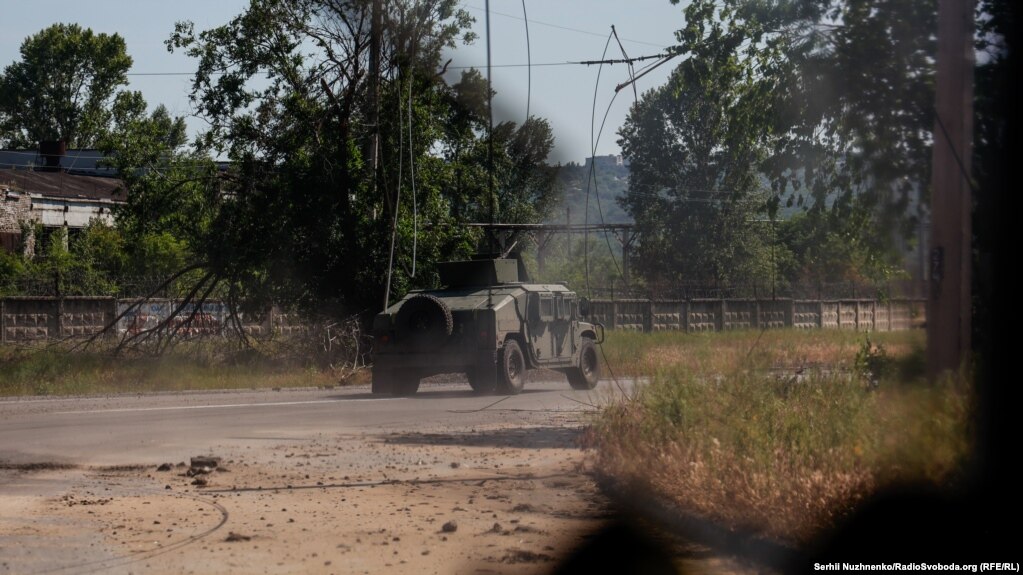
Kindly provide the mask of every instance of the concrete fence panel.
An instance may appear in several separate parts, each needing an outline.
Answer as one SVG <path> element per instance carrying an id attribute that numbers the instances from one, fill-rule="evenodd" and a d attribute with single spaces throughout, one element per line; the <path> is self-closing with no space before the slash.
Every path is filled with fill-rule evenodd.
<path id="1" fill-rule="evenodd" d="M 13 297 L 4 299 L 3 314 L 3 341 L 7 342 L 55 339 L 60 338 L 60 324 L 59 303 L 55 298 L 37 297 Z"/>
<path id="2" fill-rule="evenodd" d="M 800 329 L 816 329 L 822 327 L 822 317 L 823 311 L 821 302 L 817 301 L 793 301 L 793 327 Z"/>
<path id="3" fill-rule="evenodd" d="M 794 302 L 791 300 L 766 300 L 758 302 L 760 313 L 759 327 L 766 329 L 774 329 L 792 326 L 795 318 Z"/>
<path id="4" fill-rule="evenodd" d="M 707 331 L 716 331 L 720 329 L 721 315 L 723 304 L 723 300 L 690 300 L 687 312 L 687 319 L 688 331 L 694 332 Z"/>
<path id="5" fill-rule="evenodd" d="M 650 331 L 649 327 L 650 300 L 618 300 L 615 318 L 615 328 L 620 330 L 633 331 Z"/>
<path id="6" fill-rule="evenodd" d="M 857 301 L 840 301 L 838 304 L 838 328 L 841 329 L 855 330 L 857 326 Z"/>
<path id="7" fill-rule="evenodd" d="M 734 300 L 730 299 L 723 301 L 723 326 L 725 330 L 750 329 L 758 327 L 759 319 L 757 300 Z"/>
<path id="8" fill-rule="evenodd" d="M 63 299 L 60 313 L 60 321 L 61 337 L 88 337 L 100 332 L 116 318 L 116 301 L 113 297 L 101 298 L 79 297 L 71 297 Z"/>
<path id="9" fill-rule="evenodd" d="M 686 301 L 650 301 L 651 331 L 685 331 L 685 326 L 684 318 L 686 311 Z"/>

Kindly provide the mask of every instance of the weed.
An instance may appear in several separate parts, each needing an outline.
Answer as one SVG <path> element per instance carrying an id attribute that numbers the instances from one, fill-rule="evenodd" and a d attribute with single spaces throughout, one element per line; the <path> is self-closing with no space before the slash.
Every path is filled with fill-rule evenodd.
<path id="1" fill-rule="evenodd" d="M 607 355 L 617 371 L 651 378 L 631 400 L 607 405 L 588 433 L 587 445 L 593 448 L 594 467 L 619 480 L 662 495 L 691 512 L 730 526 L 796 542 L 804 541 L 822 529 L 829 528 L 868 494 L 887 482 L 919 479 L 942 483 L 955 474 L 969 453 L 971 389 L 966 377 L 931 386 L 916 377 L 924 334 L 916 332 L 864 334 L 781 331 L 767 333 L 757 342 L 757 332 L 709 334 L 608 334 Z M 863 386 L 864 376 L 876 387 Z"/>

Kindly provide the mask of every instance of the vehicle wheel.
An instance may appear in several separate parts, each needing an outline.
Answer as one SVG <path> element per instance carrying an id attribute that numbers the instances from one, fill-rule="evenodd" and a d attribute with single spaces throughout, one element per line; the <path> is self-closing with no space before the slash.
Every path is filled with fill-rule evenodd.
<path id="1" fill-rule="evenodd" d="M 495 375 L 495 365 L 489 365 L 475 368 L 471 370 L 466 374 L 470 385 L 474 392 L 479 395 L 486 395 L 494 393 L 497 387 L 497 381 Z"/>
<path id="2" fill-rule="evenodd" d="M 419 387 L 421 378 L 419 373 L 415 370 L 409 369 L 402 369 L 400 370 L 395 370 L 394 376 L 390 385 L 390 393 L 395 396 L 404 397 L 415 395 Z"/>
<path id="3" fill-rule="evenodd" d="M 402 345 L 406 345 L 414 350 L 430 350 L 439 348 L 453 332 L 453 318 L 450 308 L 440 299 L 434 296 L 426 294 L 417 294 L 404 302 L 398 311 L 395 320 L 402 334 Z"/>
<path id="4" fill-rule="evenodd" d="M 391 384 L 394 378 L 392 370 L 374 365 L 372 369 L 372 374 L 371 393 L 376 394 L 388 394 L 391 390 Z"/>
<path id="5" fill-rule="evenodd" d="M 510 395 L 520 394 L 524 386 L 524 380 L 526 369 L 526 363 L 519 344 L 514 340 L 508 339 L 499 353 L 497 371 L 497 388 L 498 392 Z"/>
<path id="6" fill-rule="evenodd" d="M 584 337 L 581 343 L 579 357 L 579 365 L 566 371 L 569 383 L 573 389 L 582 390 L 590 390 L 595 388 L 599 379 L 600 371 L 600 365 L 595 343 L 592 339 Z"/>
<path id="7" fill-rule="evenodd" d="M 391 394 L 397 396 L 411 396 L 417 392 L 420 382 L 420 375 L 415 369 L 402 369 L 380 368 L 374 366 L 371 390 L 372 394 Z"/>

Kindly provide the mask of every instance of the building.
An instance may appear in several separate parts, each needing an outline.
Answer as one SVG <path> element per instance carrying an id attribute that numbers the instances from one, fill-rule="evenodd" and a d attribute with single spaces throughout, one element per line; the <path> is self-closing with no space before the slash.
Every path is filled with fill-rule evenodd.
<path id="1" fill-rule="evenodd" d="M 65 150 L 62 143 L 42 143 L 39 151 L 27 150 L 0 150 L 0 243 L 7 251 L 23 251 L 29 255 L 34 254 L 36 238 L 33 232 L 38 226 L 42 227 L 44 236 L 56 229 L 64 229 L 71 235 L 84 228 L 93 220 L 113 223 L 112 209 L 125 201 L 123 188 L 113 169 L 98 165 L 102 155 L 98 150 Z"/>
<path id="2" fill-rule="evenodd" d="M 586 157 L 584 161 L 584 167 L 589 167 L 592 162 L 596 168 L 620 168 L 628 166 L 624 160 L 622 155 L 612 155 Z"/>

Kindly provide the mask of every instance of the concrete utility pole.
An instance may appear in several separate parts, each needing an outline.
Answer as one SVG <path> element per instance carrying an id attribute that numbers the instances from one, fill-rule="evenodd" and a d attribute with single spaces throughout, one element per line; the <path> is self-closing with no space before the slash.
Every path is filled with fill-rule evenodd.
<path id="1" fill-rule="evenodd" d="M 973 43 L 973 0 L 939 0 L 937 69 L 932 177 L 932 218 L 930 265 L 930 289 L 927 312 L 927 369 L 929 378 L 933 380 L 945 373 L 957 371 L 971 350 L 971 224 L 972 202 L 970 175 L 973 130 L 972 111 L 974 58 Z"/>

